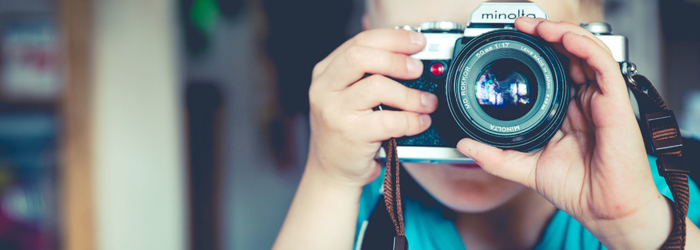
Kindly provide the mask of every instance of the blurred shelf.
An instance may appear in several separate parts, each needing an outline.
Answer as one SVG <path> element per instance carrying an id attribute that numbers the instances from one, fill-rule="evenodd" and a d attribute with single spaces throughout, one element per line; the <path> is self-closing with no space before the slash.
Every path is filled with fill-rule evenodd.
<path id="1" fill-rule="evenodd" d="M 0 0 L 0 15 L 12 14 L 23 13 L 52 13 L 55 6 L 55 0 Z"/>
<path id="2" fill-rule="evenodd" d="M 9 100 L 0 98 L 0 114 L 7 113 L 37 112 L 57 112 L 59 109 L 59 102 L 55 101 L 38 101 L 16 100 Z"/>

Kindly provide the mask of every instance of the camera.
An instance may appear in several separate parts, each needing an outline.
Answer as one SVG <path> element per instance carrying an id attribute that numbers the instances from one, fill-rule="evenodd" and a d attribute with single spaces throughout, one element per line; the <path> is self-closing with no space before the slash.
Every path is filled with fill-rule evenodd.
<path id="1" fill-rule="evenodd" d="M 424 73 L 417 80 L 399 82 L 409 87 L 432 93 L 438 96 L 438 108 L 431 116 L 433 125 L 424 132 L 414 136 L 397 138 L 397 152 L 403 162 L 455 163 L 469 163 L 473 161 L 456 150 L 456 145 L 459 140 L 466 137 L 500 148 L 527 152 L 537 150 L 546 144 L 561 126 L 569 104 L 569 91 L 568 58 L 555 51 L 551 44 L 540 38 L 516 30 L 514 26 L 515 19 L 522 16 L 547 19 L 547 15 L 537 4 L 530 2 L 484 2 L 472 13 L 466 28 L 460 24 L 449 22 L 426 22 L 417 27 L 403 26 L 396 29 L 405 29 L 423 33 L 427 41 L 424 50 L 410 56 L 422 60 L 424 67 Z M 616 61 L 622 63 L 627 61 L 627 40 L 625 36 L 612 35 L 610 25 L 603 23 L 590 23 L 581 25 L 600 39 L 610 48 Z M 381 149 L 377 154 L 377 158 L 384 158 L 384 153 Z"/>

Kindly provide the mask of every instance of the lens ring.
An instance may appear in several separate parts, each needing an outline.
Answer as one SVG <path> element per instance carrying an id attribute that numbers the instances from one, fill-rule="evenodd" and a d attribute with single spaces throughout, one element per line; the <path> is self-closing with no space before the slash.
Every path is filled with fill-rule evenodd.
<path id="1" fill-rule="evenodd" d="M 539 123 L 539 119 L 533 119 L 533 117 L 544 117 L 545 109 L 531 109 L 525 114 L 517 119 L 505 121 L 489 115 L 478 103 L 479 101 L 473 93 L 478 92 L 474 83 L 478 81 L 479 74 L 474 72 L 480 72 L 493 63 L 500 60 L 509 59 L 517 61 L 523 64 L 527 68 L 526 72 L 531 74 L 538 86 L 540 82 L 550 81 L 547 88 L 538 88 L 539 92 L 536 96 L 552 96 L 554 93 L 551 82 L 552 74 L 545 62 L 539 64 L 529 55 L 515 48 L 530 48 L 525 44 L 515 41 L 501 42 L 503 41 L 493 41 L 479 47 L 475 51 L 484 51 L 499 46 L 480 56 L 472 56 L 463 61 L 463 69 L 468 68 L 473 70 L 473 72 L 465 70 L 461 71 L 464 73 L 471 73 L 466 75 L 460 74 L 459 83 L 456 87 L 460 90 L 456 94 L 457 100 L 463 104 L 458 106 L 464 114 L 472 118 L 474 125 L 487 133 L 495 134 L 495 136 L 504 137 L 521 134 Z M 535 102 L 532 106 L 541 106 L 547 98 L 536 98 Z M 543 61 L 540 56 L 538 60 Z"/>
<path id="2" fill-rule="evenodd" d="M 546 41 L 515 30 L 497 30 L 472 39 L 456 54 L 448 70 L 446 88 L 447 100 L 450 111 L 460 127 L 469 137 L 482 142 L 505 149 L 513 149 L 523 151 L 532 151 L 539 148 L 547 142 L 559 128 L 566 113 L 569 97 L 569 88 L 560 58 Z M 499 119 L 488 114 L 479 104 L 475 91 L 477 79 L 482 72 L 484 68 L 498 60 L 505 58 L 519 61 L 526 65 L 534 74 L 538 88 L 534 103 L 528 111 L 514 119 Z"/>

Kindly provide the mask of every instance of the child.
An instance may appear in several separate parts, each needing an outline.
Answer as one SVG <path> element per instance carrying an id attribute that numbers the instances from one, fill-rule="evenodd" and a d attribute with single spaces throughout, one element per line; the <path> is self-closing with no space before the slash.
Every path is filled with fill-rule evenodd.
<path id="1" fill-rule="evenodd" d="M 668 238 L 672 225 L 672 208 L 666 198 L 670 193 L 663 180 L 657 176 L 654 157 L 647 158 L 642 137 L 629 100 L 626 86 L 617 64 L 605 44 L 576 24 L 602 20 L 601 2 L 594 0 L 542 0 L 536 1 L 549 15 L 549 19 L 568 22 L 556 22 L 524 17 L 515 20 L 517 30 L 546 39 L 572 60 L 569 72 L 573 79 L 572 98 L 562 127 L 544 148 L 530 153 L 502 150 L 468 139 L 461 140 L 457 149 L 475 160 L 478 165 L 419 164 L 405 163 L 404 168 L 429 195 L 456 214 L 453 218 L 447 218 L 416 200 L 407 200 L 405 206 L 406 235 L 411 249 L 601 249 L 601 244 L 610 249 L 659 249 Z M 273 249 L 350 249 L 361 246 L 361 224 L 367 219 L 379 196 L 381 166 L 372 158 L 384 139 L 420 134 L 431 125 L 430 113 L 437 108 L 437 96 L 408 88 L 390 79 L 415 79 L 422 74 L 422 63 L 408 55 L 421 51 L 425 45 L 425 38 L 421 33 L 390 29 L 398 25 L 417 26 L 424 21 L 446 21 L 465 23 L 480 1 L 468 0 L 368 0 L 363 24 L 366 30 L 343 44 L 315 66 L 310 90 L 311 142 L 306 170 Z M 700 214 L 691 198 L 687 231 L 686 249 L 700 249 L 700 231 L 692 221 L 698 222 Z M 404 111 L 371 111 L 381 103 Z M 691 197 L 697 196 L 697 187 L 691 183 Z"/>

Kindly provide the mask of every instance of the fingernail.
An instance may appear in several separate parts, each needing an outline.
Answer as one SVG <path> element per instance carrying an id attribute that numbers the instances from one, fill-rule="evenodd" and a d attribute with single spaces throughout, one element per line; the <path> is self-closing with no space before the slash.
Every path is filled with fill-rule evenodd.
<path id="1" fill-rule="evenodd" d="M 418 45 L 422 45 L 425 44 L 425 37 L 423 34 L 413 31 L 409 31 L 409 35 L 411 42 Z"/>
<path id="2" fill-rule="evenodd" d="M 424 127 L 429 125 L 431 121 L 431 120 L 430 116 L 426 114 L 422 114 L 420 117 L 420 123 L 421 127 Z"/>
<path id="3" fill-rule="evenodd" d="M 432 106 L 433 104 L 437 102 L 437 98 L 435 95 L 427 93 L 422 93 L 421 96 L 421 102 L 423 106 L 428 107 Z"/>
<path id="4" fill-rule="evenodd" d="M 522 20 L 527 22 L 530 23 L 534 23 L 537 21 L 535 20 L 537 19 L 526 16 L 524 16 L 520 18 L 522 19 Z"/>
<path id="5" fill-rule="evenodd" d="M 408 71 L 410 72 L 414 72 L 419 70 L 422 66 L 422 62 L 419 60 L 411 57 L 407 57 L 406 62 Z"/>

